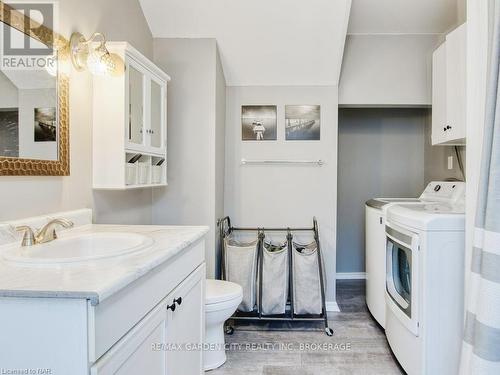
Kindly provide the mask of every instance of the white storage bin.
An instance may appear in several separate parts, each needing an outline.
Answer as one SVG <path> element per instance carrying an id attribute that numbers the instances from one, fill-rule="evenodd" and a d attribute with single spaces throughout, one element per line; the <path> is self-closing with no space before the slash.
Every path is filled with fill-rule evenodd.
<path id="1" fill-rule="evenodd" d="M 294 308 L 294 313 L 298 315 L 309 314 L 321 314 L 322 310 L 321 285 L 319 269 L 319 260 L 316 241 L 310 244 L 304 245 L 293 243 L 293 286 Z"/>
<path id="2" fill-rule="evenodd" d="M 149 177 L 149 173 L 151 166 L 148 162 L 138 162 L 138 184 L 148 184 Z"/>
<path id="3" fill-rule="evenodd" d="M 138 174 L 137 172 L 138 168 L 137 163 L 126 163 L 125 172 L 126 177 L 125 179 L 126 181 L 126 185 L 135 185 L 137 184 L 137 180 Z"/>
<path id="4" fill-rule="evenodd" d="M 151 168 L 152 175 L 151 182 L 153 184 L 160 184 L 162 181 L 162 174 L 163 170 L 162 166 L 153 165 Z"/>
<path id="5" fill-rule="evenodd" d="M 254 310 L 256 299 L 256 282 L 257 260 L 257 240 L 250 243 L 243 243 L 231 238 L 224 239 L 225 252 L 226 280 L 239 284 L 243 290 L 243 298 L 241 303 L 238 308 L 239 311 L 250 312 Z"/>
<path id="6" fill-rule="evenodd" d="M 269 315 L 284 314 L 286 310 L 286 305 L 288 297 L 289 285 L 289 274 L 288 249 L 286 241 L 284 244 L 276 245 L 265 243 L 263 248 L 262 279 L 262 315 Z"/>

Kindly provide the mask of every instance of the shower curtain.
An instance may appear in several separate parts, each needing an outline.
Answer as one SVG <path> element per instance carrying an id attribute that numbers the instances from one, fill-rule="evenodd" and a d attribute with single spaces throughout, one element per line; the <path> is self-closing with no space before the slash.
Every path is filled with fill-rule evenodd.
<path id="1" fill-rule="evenodd" d="M 490 71 L 488 81 L 487 101 L 481 172 L 474 238 L 474 245 L 470 270 L 467 275 L 470 285 L 469 299 L 466 303 L 465 325 L 460 372 L 461 374 L 486 375 L 500 374 L 500 92 L 499 88 L 500 48 L 500 0 L 495 0 L 494 24 L 491 50 Z"/>

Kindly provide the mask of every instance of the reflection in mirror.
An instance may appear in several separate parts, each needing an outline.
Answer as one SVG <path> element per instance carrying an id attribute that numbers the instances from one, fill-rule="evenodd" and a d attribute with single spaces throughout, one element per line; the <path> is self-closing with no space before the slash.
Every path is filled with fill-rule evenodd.
<path id="1" fill-rule="evenodd" d="M 129 108 L 129 143 L 142 144 L 143 142 L 143 118 L 144 114 L 143 107 L 143 97 L 144 75 L 132 66 L 129 67 L 129 99 L 130 103 Z"/>
<path id="2" fill-rule="evenodd" d="M 57 69 L 49 69 L 45 65 L 35 67 L 20 67 L 12 68 L 6 67 L 0 69 L 0 157 L 58 161 L 59 122 L 58 117 Z M 16 39 L 26 37 L 23 33 L 11 28 L 12 43 L 15 43 Z M 30 43 L 33 47 L 41 43 L 30 37 Z"/>

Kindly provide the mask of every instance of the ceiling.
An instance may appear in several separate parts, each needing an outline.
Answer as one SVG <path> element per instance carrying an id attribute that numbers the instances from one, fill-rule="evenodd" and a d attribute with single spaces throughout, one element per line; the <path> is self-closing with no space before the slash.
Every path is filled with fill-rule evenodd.
<path id="1" fill-rule="evenodd" d="M 216 38 L 218 44 L 227 84 L 232 86 L 259 85 L 338 85 L 351 0 L 159 0 L 139 0 L 154 37 Z"/>
<path id="2" fill-rule="evenodd" d="M 339 0 L 139 0 L 153 36 L 157 38 L 215 38 L 218 44 L 227 84 L 232 86 L 281 85 L 338 85 L 347 28 L 349 23 L 349 33 L 356 34 L 394 33 L 399 34 L 443 33 L 453 28 L 465 7 L 465 0 L 351 0 Z"/>
<path id="3" fill-rule="evenodd" d="M 457 17 L 460 18 L 465 10 L 465 0 L 352 0 L 351 14 L 348 32 L 352 34 L 395 33 L 400 34 L 443 33 L 448 31 L 457 25 Z"/>

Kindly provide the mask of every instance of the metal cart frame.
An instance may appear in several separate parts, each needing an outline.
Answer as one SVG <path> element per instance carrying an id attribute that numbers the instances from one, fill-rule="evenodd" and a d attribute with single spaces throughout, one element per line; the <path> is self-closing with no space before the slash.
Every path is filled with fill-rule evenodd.
<path id="1" fill-rule="evenodd" d="M 266 228 L 232 227 L 229 215 L 217 221 L 217 225 L 219 229 L 219 245 L 221 257 L 221 279 L 226 281 L 227 275 L 226 266 L 225 262 L 226 256 L 225 252 L 224 239 L 234 231 L 246 231 L 257 232 L 258 236 L 258 247 L 257 251 L 259 275 L 258 278 L 258 288 L 259 294 L 257 311 L 247 312 L 236 311 L 230 319 L 235 321 L 240 320 L 286 321 L 320 321 L 324 322 L 325 332 L 328 336 L 333 336 L 333 330 L 329 327 L 325 299 L 325 291 L 324 268 L 320 244 L 319 230 L 316 218 L 313 218 L 313 228 Z M 293 269 L 293 232 L 303 232 L 311 230 L 314 234 L 314 239 L 317 245 L 319 275 L 320 282 L 322 310 L 321 314 L 296 315 L 294 312 L 293 282 L 294 278 Z M 287 237 L 289 274 L 289 300 L 287 304 L 291 308 L 285 311 L 285 314 L 273 315 L 262 315 L 263 255 L 264 240 L 266 232 L 282 232 L 287 233 Z M 230 334 L 233 332 L 233 327 L 229 326 L 225 331 Z"/>

